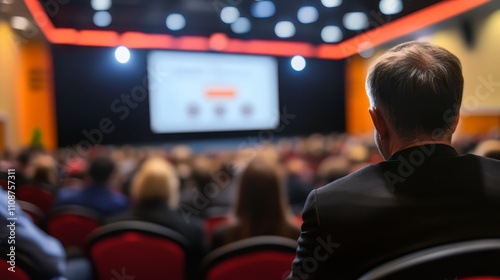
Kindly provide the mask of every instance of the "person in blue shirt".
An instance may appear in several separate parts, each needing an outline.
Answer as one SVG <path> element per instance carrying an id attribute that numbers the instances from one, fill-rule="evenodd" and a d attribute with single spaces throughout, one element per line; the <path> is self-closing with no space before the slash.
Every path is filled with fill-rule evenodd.
<path id="1" fill-rule="evenodd" d="M 112 191 L 109 186 L 108 182 L 115 169 L 115 165 L 113 161 L 106 157 L 97 157 L 91 161 L 87 173 L 90 179 L 90 183 L 81 189 L 75 189 L 70 187 L 66 187 L 59 190 L 54 205 L 55 207 L 65 205 L 77 205 L 89 208 L 95 210 L 105 216 L 119 213 L 128 209 L 128 201 L 125 195 L 121 193 Z"/>
<path id="2" fill-rule="evenodd" d="M 38 276 L 42 279 L 63 280 L 66 272 L 65 253 L 63 248 L 60 242 L 54 238 L 48 235 L 36 226 L 28 216 L 23 212 L 18 204 L 9 204 L 9 197 L 6 191 L 0 188 L 0 247 L 5 247 L 10 250 L 11 246 L 15 246 L 15 251 L 23 254 L 36 264 L 37 272 Z M 10 235 L 11 229 L 15 232 L 15 239 L 9 239 Z M 7 227 L 12 223 L 15 227 Z M 14 220 L 9 220 L 9 218 L 17 218 Z"/>

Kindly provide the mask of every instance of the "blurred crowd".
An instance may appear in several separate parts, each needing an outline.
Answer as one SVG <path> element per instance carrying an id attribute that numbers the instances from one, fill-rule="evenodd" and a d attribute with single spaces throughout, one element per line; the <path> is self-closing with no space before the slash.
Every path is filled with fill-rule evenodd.
<path id="1" fill-rule="evenodd" d="M 188 145 L 176 145 L 168 147 L 152 146 L 121 146 L 67 147 L 51 153 L 39 148 L 26 148 L 17 153 L 5 152 L 0 160 L 0 170 L 4 173 L 9 168 L 16 168 L 17 187 L 28 183 L 40 185 L 56 194 L 56 204 L 72 199 L 72 191 L 81 190 L 91 183 L 101 185 L 114 194 L 119 194 L 121 198 L 116 201 L 117 207 L 113 209 L 95 209 L 108 216 L 130 208 L 138 203 L 138 199 L 165 197 L 171 207 L 183 210 L 192 209 L 192 216 L 203 218 L 213 214 L 209 210 L 231 213 L 238 199 L 251 199 L 237 196 L 238 184 L 235 179 L 240 178 L 245 168 L 252 160 L 257 159 L 273 167 L 279 179 L 279 183 L 284 200 L 294 214 L 300 214 L 305 199 L 310 191 L 357 170 L 366 165 L 383 161 L 375 146 L 372 135 L 351 137 L 346 134 L 332 134 L 328 135 L 314 134 L 306 137 L 283 138 L 273 143 L 263 142 L 252 145 L 239 145 L 237 149 L 213 149 L 208 146 L 200 151 L 194 152 Z M 499 159 L 499 135 L 492 134 L 455 140 L 453 145 L 459 153 L 472 153 Z M 164 174 L 166 182 L 157 186 L 151 174 Z M 103 204 L 113 205 L 103 197 Z"/>
<path id="2" fill-rule="evenodd" d="M 15 168 L 17 193 L 26 185 L 40 187 L 54 195 L 49 209 L 41 209 L 46 215 L 58 207 L 66 205 L 79 205 L 96 211 L 105 218 L 108 223 L 126 220 L 141 220 L 151 222 L 173 229 L 189 239 L 194 248 L 189 257 L 196 262 L 208 252 L 220 246 L 249 237 L 263 235 L 276 235 L 297 239 L 300 233 L 301 211 L 310 191 L 366 166 L 383 160 L 375 147 L 372 135 L 352 137 L 345 134 L 313 135 L 306 137 L 282 138 L 272 143 L 265 142 L 254 145 L 239 145 L 237 149 L 215 149 L 208 147 L 195 151 L 185 144 L 166 147 L 154 146 L 120 146 L 68 147 L 51 153 L 39 148 L 24 149 L 17 153 L 4 152 L 0 162 L 3 180 L 8 168 Z M 500 159 L 500 135 L 493 134 L 459 139 L 453 143 L 459 153 L 472 153 Z M 207 226 L 205 220 L 219 218 L 218 222 Z"/>

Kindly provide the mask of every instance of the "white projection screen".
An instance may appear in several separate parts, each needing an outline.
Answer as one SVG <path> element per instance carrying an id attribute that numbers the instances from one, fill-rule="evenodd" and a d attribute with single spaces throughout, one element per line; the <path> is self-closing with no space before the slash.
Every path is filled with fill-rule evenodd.
<path id="1" fill-rule="evenodd" d="M 170 51 L 150 51 L 147 59 L 148 69 L 150 113 L 150 122 L 151 130 L 155 133 L 169 133 L 233 131 L 275 129 L 279 124 L 278 73 L 276 58 L 272 57 L 247 55 Z"/>

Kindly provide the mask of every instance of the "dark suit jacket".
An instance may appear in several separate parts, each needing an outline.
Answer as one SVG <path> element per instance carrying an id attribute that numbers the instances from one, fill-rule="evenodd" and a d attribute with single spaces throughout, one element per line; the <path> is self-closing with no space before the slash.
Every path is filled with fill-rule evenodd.
<path id="1" fill-rule="evenodd" d="M 304 207 L 302 232 L 298 242 L 297 255 L 292 265 L 293 274 L 288 279 L 355 279 L 368 270 L 396 257 L 421 249 L 451 242 L 482 238 L 500 237 L 500 161 L 485 158 L 473 155 L 459 155 L 452 147 L 445 145 L 425 145 L 402 150 L 384 162 L 369 166 L 311 192 Z"/>

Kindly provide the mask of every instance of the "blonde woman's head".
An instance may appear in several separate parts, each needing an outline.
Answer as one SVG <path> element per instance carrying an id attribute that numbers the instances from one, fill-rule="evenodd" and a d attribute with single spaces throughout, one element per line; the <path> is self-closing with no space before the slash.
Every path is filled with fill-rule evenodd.
<path id="1" fill-rule="evenodd" d="M 170 208 L 176 208 L 179 203 L 179 180 L 172 165 L 164 159 L 156 157 L 157 158 L 151 158 L 145 161 L 135 176 L 132 183 L 132 190 L 131 194 L 134 201 L 139 202 L 152 199 L 164 200 L 168 204 Z"/>

